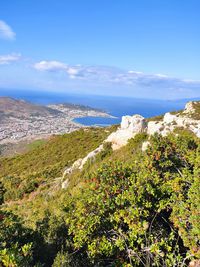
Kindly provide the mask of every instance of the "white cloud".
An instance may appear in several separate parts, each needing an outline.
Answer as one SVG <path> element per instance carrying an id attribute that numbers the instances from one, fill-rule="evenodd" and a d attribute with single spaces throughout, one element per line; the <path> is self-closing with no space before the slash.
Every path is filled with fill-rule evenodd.
<path id="1" fill-rule="evenodd" d="M 9 25 L 5 22 L 1 20 L 0 21 L 0 38 L 4 39 L 13 40 L 14 40 L 16 35 L 15 33 Z"/>
<path id="2" fill-rule="evenodd" d="M 142 75 L 143 73 L 144 72 L 130 70 L 128 72 L 129 74 L 133 74 Z"/>
<path id="3" fill-rule="evenodd" d="M 58 72 L 63 71 L 69 78 L 76 79 L 84 79 L 86 80 L 95 79 L 102 80 L 100 79 L 107 80 L 107 81 L 119 72 L 119 69 L 111 68 L 112 67 L 98 66 L 83 66 L 79 64 L 75 65 L 69 65 L 65 63 L 58 61 L 42 61 L 35 63 L 33 66 L 36 70 L 41 71 Z"/>
<path id="4" fill-rule="evenodd" d="M 160 82 L 163 80 L 169 80 L 173 79 L 163 74 L 146 74 L 142 72 L 136 71 L 131 70 L 127 71 L 116 68 L 109 67 L 103 66 L 91 66 L 73 65 L 69 65 L 65 63 L 58 61 L 42 61 L 34 64 L 34 68 L 40 71 L 54 71 L 52 72 L 62 71 L 67 74 L 69 78 L 86 80 L 90 81 L 91 80 L 97 80 L 101 82 L 122 83 L 120 84 L 131 85 L 138 83 L 142 83 L 145 84 L 151 82 Z"/>
<path id="5" fill-rule="evenodd" d="M 41 61 L 39 62 L 34 64 L 34 68 L 37 70 L 42 71 L 54 71 L 67 70 L 67 65 L 61 62 L 57 61 Z"/>
<path id="6" fill-rule="evenodd" d="M 21 57 L 21 54 L 9 54 L 7 55 L 0 55 L 0 65 L 5 65 L 9 64 L 13 62 L 19 61 Z"/>
<path id="7" fill-rule="evenodd" d="M 180 91 L 180 87 L 182 91 L 181 95 L 184 97 L 188 97 L 188 95 L 200 95 L 200 81 L 193 81 L 170 77 L 166 75 L 158 73 L 159 74 L 148 74 L 141 72 L 130 70 L 128 71 L 117 68 L 104 66 L 71 65 L 62 62 L 56 61 L 42 61 L 35 64 L 34 68 L 40 71 L 55 72 L 64 72 L 62 78 L 66 83 L 75 84 L 81 86 L 92 86 L 102 88 L 111 88 L 108 90 L 114 90 L 117 88 L 123 91 L 125 95 L 127 94 L 132 95 L 136 97 L 141 95 L 146 97 L 165 98 L 172 98 L 179 97 Z"/>
<path id="8" fill-rule="evenodd" d="M 79 72 L 79 70 L 75 68 L 70 67 L 67 69 L 67 73 L 70 75 L 73 75 L 74 76 L 78 74 Z"/>
<path id="9" fill-rule="evenodd" d="M 68 73 L 69 77 L 73 79 L 77 77 L 75 76 L 78 76 L 81 69 L 81 65 L 72 66 L 68 66 L 67 64 L 57 61 L 41 61 L 37 63 L 35 63 L 33 67 L 37 70 L 42 71 L 52 71 L 50 72 L 64 71 L 67 75 Z"/>
<path id="10" fill-rule="evenodd" d="M 168 76 L 164 74 L 156 74 L 154 75 L 160 78 L 168 78 Z"/>

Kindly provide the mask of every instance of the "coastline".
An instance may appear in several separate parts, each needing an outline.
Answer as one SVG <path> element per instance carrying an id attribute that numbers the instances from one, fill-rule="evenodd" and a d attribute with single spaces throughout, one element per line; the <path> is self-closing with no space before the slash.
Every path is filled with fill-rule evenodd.
<path id="1" fill-rule="evenodd" d="M 98 110 L 85 106 L 76 105 L 70 104 L 58 104 L 45 106 L 56 112 L 53 114 L 40 114 L 36 116 L 29 111 L 27 106 L 27 113 L 22 113 L 21 109 L 21 102 L 14 99 L 3 99 L 6 101 L 12 101 L 12 106 L 14 109 L 16 104 L 19 111 L 20 112 L 10 113 L 10 110 L 6 111 L 3 119 L 1 123 L 0 134 L 0 145 L 15 144 L 22 141 L 29 142 L 34 141 L 40 139 L 47 139 L 53 135 L 58 135 L 72 132 L 81 128 L 90 127 L 87 125 L 85 125 L 74 120 L 77 119 L 86 117 L 101 118 L 113 118 L 115 117 L 103 111 Z M 25 105 L 30 105 L 27 101 Z M 32 109 L 33 105 L 30 104 Z M 38 108 L 35 105 L 34 108 Z"/>

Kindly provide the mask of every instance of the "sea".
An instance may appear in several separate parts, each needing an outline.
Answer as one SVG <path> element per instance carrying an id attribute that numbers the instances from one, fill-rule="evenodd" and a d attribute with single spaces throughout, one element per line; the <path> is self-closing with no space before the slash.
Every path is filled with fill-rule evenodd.
<path id="1" fill-rule="evenodd" d="M 64 93 L 58 92 L 47 92 L 35 90 L 31 91 L 27 90 L 11 89 L 0 89 L 0 96 L 5 96 L 12 97 L 18 99 L 22 99 L 36 104 L 45 105 L 63 103 L 67 103 L 84 105 L 103 110 L 113 116 L 113 118 L 91 117 L 84 117 L 75 119 L 74 121 L 84 125 L 91 126 L 106 126 L 114 124 L 119 124 L 123 115 L 128 115 L 139 114 L 147 118 L 163 114 L 169 111 L 174 111 L 178 110 L 183 109 L 188 99 L 176 100 L 164 100 L 142 99 L 132 97 L 110 96 L 87 95 L 75 94 Z"/>

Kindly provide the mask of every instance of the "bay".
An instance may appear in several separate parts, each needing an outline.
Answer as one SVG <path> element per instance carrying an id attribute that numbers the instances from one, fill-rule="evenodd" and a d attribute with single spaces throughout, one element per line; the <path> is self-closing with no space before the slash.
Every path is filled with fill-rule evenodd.
<path id="1" fill-rule="evenodd" d="M 49 92 L 34 90 L 6 89 L 0 89 L 0 96 L 7 96 L 32 102 L 33 103 L 43 105 L 63 103 L 67 103 L 84 105 L 103 110 L 116 118 L 89 117 L 77 118 L 73 121 L 80 123 L 84 125 L 98 125 L 105 126 L 120 123 L 122 115 L 128 115 L 139 114 L 145 117 L 150 117 L 162 114 L 167 112 L 176 110 L 183 109 L 188 99 L 170 101 L 170 100 L 139 99 L 138 98 L 126 97 L 107 96 L 87 95 L 73 94 L 57 92 Z"/>

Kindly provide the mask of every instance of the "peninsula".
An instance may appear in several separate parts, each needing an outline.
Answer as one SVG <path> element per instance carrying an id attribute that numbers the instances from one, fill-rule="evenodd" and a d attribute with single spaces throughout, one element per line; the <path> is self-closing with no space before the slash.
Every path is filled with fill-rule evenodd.
<path id="1" fill-rule="evenodd" d="M 32 103 L 7 97 L 0 97 L 0 144 L 12 143 L 16 143 L 20 141 L 27 140 L 33 140 L 41 138 L 46 138 L 52 135 L 59 134 L 69 133 L 80 128 L 84 126 L 73 121 L 74 118 L 89 116 L 100 117 L 111 117 L 110 115 L 101 110 L 95 109 L 87 106 L 68 104 L 58 104 L 46 106 L 42 106 L 33 104 Z"/>

